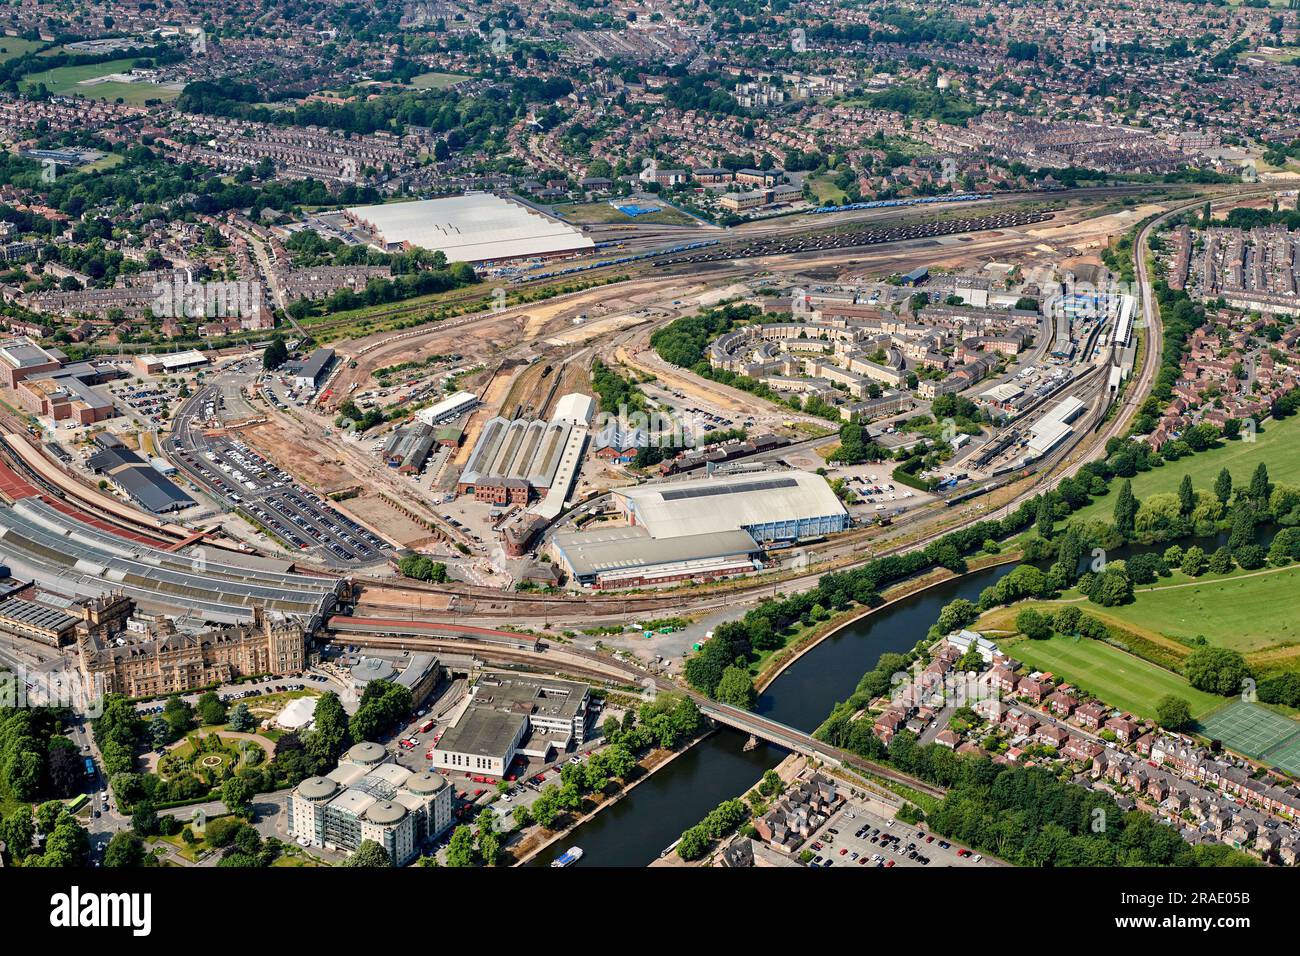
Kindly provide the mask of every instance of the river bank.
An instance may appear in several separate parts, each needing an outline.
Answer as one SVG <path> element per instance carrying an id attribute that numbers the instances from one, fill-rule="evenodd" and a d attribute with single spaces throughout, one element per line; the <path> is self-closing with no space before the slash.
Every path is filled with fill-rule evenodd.
<path id="1" fill-rule="evenodd" d="M 968 570 L 960 576 L 944 569 L 934 569 L 886 590 L 885 599 L 881 604 L 870 607 L 857 607 L 829 619 L 790 646 L 774 654 L 759 672 L 755 680 L 755 690 L 761 694 L 792 665 L 842 629 L 873 614 L 885 611 L 897 603 L 937 585 L 992 567 L 1020 562 L 1022 552 L 1017 551 L 1004 554 L 988 555 L 969 563 Z"/>
<path id="2" fill-rule="evenodd" d="M 510 866 L 525 866 L 539 855 L 567 837 L 602 811 L 617 804 L 650 778 L 658 771 L 666 767 L 712 733 L 707 731 L 675 751 L 658 750 L 651 753 L 649 765 L 640 764 L 644 773 L 631 783 L 605 799 L 561 830 L 540 842 L 535 846 L 530 846 Z"/>
<path id="3" fill-rule="evenodd" d="M 977 599 L 981 591 L 1015 568 L 1017 552 L 976 557 L 970 570 L 961 575 L 933 570 L 886 591 L 888 601 L 873 608 L 859 608 L 823 623 L 824 629 L 805 636 L 784 660 L 770 662 L 755 709 L 758 714 L 810 732 L 820 725 L 836 702 L 852 694 L 862 674 L 874 668 L 882 652 L 908 652 L 922 639 L 944 605 L 956 598 Z M 585 851 L 580 865 L 646 866 L 718 804 L 750 789 L 756 780 L 787 757 L 789 752 L 764 742 L 747 751 L 747 735 L 721 727 L 615 804 L 607 804 L 571 834 Z M 529 865 L 547 865 L 560 851 L 554 844 L 533 856 Z"/>

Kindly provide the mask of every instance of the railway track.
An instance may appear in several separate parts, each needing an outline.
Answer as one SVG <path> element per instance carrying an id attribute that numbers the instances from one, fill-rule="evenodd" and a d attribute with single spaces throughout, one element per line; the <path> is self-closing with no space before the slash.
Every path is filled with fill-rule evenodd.
<path id="1" fill-rule="evenodd" d="M 517 647 L 467 638 L 401 634 L 378 634 L 361 631 L 335 631 L 326 633 L 323 639 L 328 643 L 347 646 L 362 644 L 369 649 L 430 651 L 468 656 L 490 662 L 522 665 L 534 670 L 550 670 L 556 673 L 596 678 L 600 681 L 625 686 L 639 686 L 646 675 L 638 669 L 607 659 L 554 647 L 543 642 L 536 651 L 530 647 Z M 681 688 L 669 684 L 674 692 L 681 693 Z"/>
<path id="2" fill-rule="evenodd" d="M 719 245 L 687 255 L 653 260 L 656 268 L 685 264 L 693 265 L 732 260 L 853 248 L 1021 226 L 1050 220 L 1055 214 L 1047 212 L 1018 212 L 982 217 L 953 219 L 891 228 L 849 229 L 819 234 L 811 231 L 805 236 L 795 235 L 784 238 L 763 238 L 740 243 Z"/>
<path id="3" fill-rule="evenodd" d="M 511 647 L 508 642 L 478 640 L 470 638 L 340 632 L 326 638 L 331 643 L 347 645 L 358 643 L 356 638 L 363 637 L 366 648 L 436 651 L 446 654 L 464 655 L 502 665 L 517 665 L 532 670 L 549 670 L 559 674 L 592 678 L 622 686 L 639 687 L 645 692 L 682 694 L 693 700 L 704 716 L 713 721 L 759 737 L 783 748 L 834 760 L 863 772 L 917 789 L 937 798 L 943 798 L 943 790 L 892 768 L 818 741 L 812 735 L 753 713 L 713 701 L 699 693 L 662 678 L 651 676 L 633 666 L 575 648 L 558 647 L 539 640 L 534 647 Z"/>

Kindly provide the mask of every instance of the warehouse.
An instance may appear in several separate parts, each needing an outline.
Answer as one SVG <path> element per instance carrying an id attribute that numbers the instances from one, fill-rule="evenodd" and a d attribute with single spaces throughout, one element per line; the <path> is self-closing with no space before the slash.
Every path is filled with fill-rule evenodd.
<path id="1" fill-rule="evenodd" d="M 460 391 L 433 405 L 416 412 L 416 418 L 423 423 L 430 426 L 434 426 L 451 421 L 473 408 L 480 402 L 475 394 L 465 391 Z"/>
<path id="2" fill-rule="evenodd" d="M 580 393 L 567 393 L 557 401 L 552 417 L 552 422 L 565 422 L 586 427 L 590 427 L 595 417 L 596 405 L 593 397 Z"/>
<path id="3" fill-rule="evenodd" d="M 363 695 L 367 685 L 374 680 L 388 681 L 411 689 L 412 708 L 420 708 L 441 679 L 443 670 L 437 657 L 429 653 L 416 652 L 396 661 L 381 657 L 362 657 L 351 669 L 353 689 L 359 697 Z"/>
<path id="4" fill-rule="evenodd" d="M 754 571 L 761 548 L 750 534 L 741 530 L 656 539 L 643 526 L 609 528 L 585 532 L 556 533 L 552 543 L 558 561 L 566 570 L 573 583 L 596 589 L 664 584 L 686 580 L 717 580 Z"/>
<path id="5" fill-rule="evenodd" d="M 522 714 L 502 712 L 484 708 L 470 708 L 455 725 L 447 729 L 431 753 L 432 766 L 441 769 L 503 777 L 516 756 L 519 747 L 528 730 L 528 718 Z"/>
<path id="6" fill-rule="evenodd" d="M 326 376 L 334 361 L 335 354 L 333 349 L 326 347 L 321 347 L 313 351 L 302 363 L 294 374 L 294 388 L 316 389 Z"/>
<path id="7" fill-rule="evenodd" d="M 208 358 L 198 350 L 191 349 L 179 352 L 155 355 L 147 354 L 137 355 L 133 360 L 137 373 L 142 375 L 161 374 L 171 374 L 199 367 L 208 364 Z"/>
<path id="8" fill-rule="evenodd" d="M 0 603 L 0 631 L 35 640 L 57 647 L 71 643 L 76 626 L 80 618 L 56 607 L 20 598 L 11 598 Z"/>
<path id="9" fill-rule="evenodd" d="M 587 725 L 592 713 L 590 688 L 582 684 L 555 678 L 485 675 L 473 688 L 467 708 L 453 725 L 446 730 L 431 752 L 431 760 L 434 768 L 503 777 L 518 755 L 548 759 L 553 751 L 563 752 L 587 741 Z"/>
<path id="10" fill-rule="evenodd" d="M 443 252 L 448 261 L 475 264 L 530 258 L 545 258 L 591 252 L 594 247 L 593 240 L 572 227 L 517 203 L 487 193 L 472 193 L 462 196 L 420 201 L 355 207 L 344 210 L 348 219 L 374 236 L 376 245 L 384 251 L 414 247 Z"/>
<path id="11" fill-rule="evenodd" d="M 0 371 L 4 376 L 3 384 L 11 388 L 16 388 L 19 382 L 25 378 L 43 373 L 56 372 L 62 365 L 62 353 L 50 352 L 25 337 L 21 337 L 0 342 Z"/>
<path id="12" fill-rule="evenodd" d="M 1048 453 L 1073 432 L 1070 424 L 1087 406 L 1075 396 L 1069 396 L 1060 401 L 1053 409 L 1044 415 L 1029 429 L 1030 435 L 1024 460 L 1028 463 Z"/>
<path id="13" fill-rule="evenodd" d="M 101 450 L 87 460 L 87 466 L 93 473 L 102 475 L 113 485 L 147 511 L 159 514 L 191 507 L 195 502 L 179 488 L 114 436 L 103 434 L 95 439 Z"/>
<path id="14" fill-rule="evenodd" d="M 397 468 L 403 474 L 417 474 L 423 469 L 435 440 L 434 430 L 428 425 L 417 421 L 395 430 L 389 438 L 384 447 L 384 459 L 389 468 Z"/>
<path id="15" fill-rule="evenodd" d="M 613 493 L 631 524 L 645 527 L 652 537 L 658 539 L 744 530 L 759 542 L 790 541 L 840 532 L 849 526 L 849 515 L 825 479 L 809 472 L 787 471 L 742 477 L 713 477 L 619 489 Z"/>
<path id="16" fill-rule="evenodd" d="M 554 481 L 573 427 L 569 422 L 520 419 L 511 421 L 499 416 L 491 419 L 484 425 L 478 441 L 468 459 L 457 484 L 458 494 L 473 493 L 482 500 L 498 501 L 503 487 L 512 489 L 508 499 L 517 503 L 520 496 L 518 489 L 523 488 L 524 501 L 530 492 L 545 493 Z"/>

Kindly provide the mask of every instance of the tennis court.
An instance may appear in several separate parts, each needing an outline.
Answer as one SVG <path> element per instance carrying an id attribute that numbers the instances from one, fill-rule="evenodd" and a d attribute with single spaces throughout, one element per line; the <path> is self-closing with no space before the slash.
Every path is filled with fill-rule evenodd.
<path id="1" fill-rule="evenodd" d="M 1296 735 L 1271 749 L 1263 758 L 1265 762 L 1294 776 L 1300 777 L 1300 735 Z"/>
<path id="2" fill-rule="evenodd" d="M 1288 742 L 1288 748 L 1281 752 L 1288 752 L 1292 742 L 1300 748 L 1300 741 L 1291 742 L 1290 738 L 1300 736 L 1300 723 L 1253 703 L 1237 700 L 1200 720 L 1200 732 L 1206 736 L 1221 740 L 1227 748 L 1254 758 L 1263 758 L 1266 753 Z M 1299 748 L 1294 756 L 1300 756 Z"/>

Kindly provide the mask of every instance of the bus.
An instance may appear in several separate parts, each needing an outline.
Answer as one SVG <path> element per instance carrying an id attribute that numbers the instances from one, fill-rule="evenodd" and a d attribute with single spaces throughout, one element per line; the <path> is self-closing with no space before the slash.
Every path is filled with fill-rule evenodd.
<path id="1" fill-rule="evenodd" d="M 83 792 L 65 804 L 66 808 L 69 812 L 74 813 L 86 806 L 89 801 L 89 796 Z"/>
<path id="2" fill-rule="evenodd" d="M 85 763 L 86 775 L 88 777 L 94 777 L 96 774 L 95 764 L 92 758 L 86 756 L 84 763 Z"/>
<path id="3" fill-rule="evenodd" d="M 434 719 L 429 719 L 419 726 L 419 733 L 427 733 L 433 729 L 436 723 Z"/>

